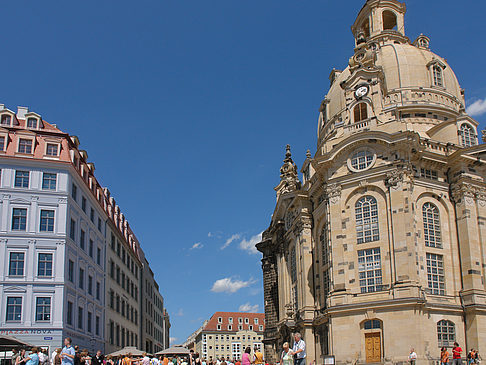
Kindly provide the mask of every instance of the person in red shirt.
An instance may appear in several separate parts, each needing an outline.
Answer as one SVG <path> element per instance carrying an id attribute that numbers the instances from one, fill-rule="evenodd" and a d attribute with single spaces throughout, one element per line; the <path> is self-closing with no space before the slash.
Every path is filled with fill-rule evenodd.
<path id="1" fill-rule="evenodd" d="M 460 365 L 462 364 L 461 355 L 463 350 L 462 349 L 457 342 L 454 342 L 454 346 L 452 350 L 453 358 L 453 365 Z"/>

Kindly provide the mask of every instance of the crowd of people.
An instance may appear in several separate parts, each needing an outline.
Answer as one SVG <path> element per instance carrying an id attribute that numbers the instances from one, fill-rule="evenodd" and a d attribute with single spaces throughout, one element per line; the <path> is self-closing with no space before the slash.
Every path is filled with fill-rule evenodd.
<path id="1" fill-rule="evenodd" d="M 449 365 L 450 362 L 453 365 L 463 365 L 463 350 L 456 341 L 454 343 L 452 349 L 452 360 L 450 354 L 446 347 L 441 347 L 440 358 L 440 365 Z M 481 358 L 478 351 L 472 348 L 468 353 L 466 359 L 467 365 L 471 365 L 480 364 Z M 414 365 L 417 359 L 417 355 L 413 347 L 410 351 L 408 358 L 410 365 Z"/>

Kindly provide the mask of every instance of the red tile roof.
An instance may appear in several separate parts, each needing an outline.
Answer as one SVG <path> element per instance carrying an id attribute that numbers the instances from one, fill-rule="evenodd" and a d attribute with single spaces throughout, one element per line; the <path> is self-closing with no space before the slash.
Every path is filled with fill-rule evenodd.
<path id="1" fill-rule="evenodd" d="M 262 313 L 231 312 L 230 312 L 215 312 L 203 330 L 204 331 L 239 332 L 239 325 L 241 325 L 243 330 L 249 330 L 249 326 L 252 326 L 253 331 L 261 333 L 259 325 L 262 325 L 264 331 L 265 327 L 265 315 Z M 231 330 L 227 329 L 229 325 L 232 325 Z M 242 323 L 238 322 L 240 317 L 242 319 Z M 258 319 L 258 323 L 255 325 L 255 319 Z M 221 330 L 218 330 L 218 325 L 221 325 Z M 232 318 L 232 323 L 230 323 L 230 318 Z M 248 323 L 246 323 L 246 319 L 248 319 Z"/>

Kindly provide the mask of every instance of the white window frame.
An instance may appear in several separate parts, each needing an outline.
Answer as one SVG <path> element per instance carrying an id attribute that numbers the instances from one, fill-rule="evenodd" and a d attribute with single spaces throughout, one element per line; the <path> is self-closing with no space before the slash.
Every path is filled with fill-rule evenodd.
<path id="1" fill-rule="evenodd" d="M 12 112 L 8 110 L 3 110 L 0 114 L 0 126 L 5 126 L 12 127 L 15 116 L 16 115 Z M 1 124 L 1 120 L 2 120 L 4 115 L 6 115 L 10 116 L 10 120 L 9 124 Z"/>
<path id="2" fill-rule="evenodd" d="M 424 232 L 424 236 L 425 246 L 429 247 L 438 248 L 442 248 L 442 239 L 440 219 L 440 211 L 438 207 L 434 204 L 429 202 L 425 202 L 422 207 L 422 215 Z"/>
<path id="3" fill-rule="evenodd" d="M 17 153 L 23 155 L 33 155 L 35 150 L 35 138 L 32 136 L 19 135 L 17 141 Z M 26 152 L 20 152 L 20 144 L 21 140 L 30 140 L 31 144 L 31 151 L 30 153 Z"/>
<path id="4" fill-rule="evenodd" d="M 431 87 L 435 88 L 444 89 L 447 87 L 446 83 L 444 70 L 445 70 L 447 66 L 445 63 L 438 59 L 434 59 L 426 65 L 428 67 L 431 80 Z M 435 72 L 436 69 L 440 69 L 441 71 L 440 75 L 441 79 L 441 85 L 437 84 Z"/>
<path id="5" fill-rule="evenodd" d="M 476 128 L 471 125 L 472 124 L 466 123 L 462 123 L 459 128 L 460 144 L 462 147 L 467 148 L 478 145 L 477 138 Z M 466 137 L 465 133 L 464 133 L 466 129 L 469 131 Z"/>
<path id="6" fill-rule="evenodd" d="M 356 235 L 357 243 L 361 244 L 378 241 L 380 240 L 379 219 L 379 208 L 377 199 L 371 195 L 366 195 L 357 200 L 355 204 L 355 213 Z"/>

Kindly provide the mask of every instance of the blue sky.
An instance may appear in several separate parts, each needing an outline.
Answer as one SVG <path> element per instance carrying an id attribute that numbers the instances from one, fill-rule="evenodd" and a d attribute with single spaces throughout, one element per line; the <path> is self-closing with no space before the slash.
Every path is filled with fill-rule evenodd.
<path id="1" fill-rule="evenodd" d="M 291 143 L 296 162 L 301 165 L 307 149 L 315 152 L 318 108 L 327 91 L 331 68 L 345 68 L 354 46 L 350 27 L 365 0 L 332 1 L 328 0 L 246 0 L 60 1 L 11 1 L 2 3 L 1 70 L 0 102 L 13 110 L 18 105 L 28 106 L 65 131 L 78 136 L 91 161 L 95 162 L 99 181 L 109 188 L 131 223 L 151 263 L 171 316 L 173 336 L 180 342 L 216 310 L 233 311 L 263 309 L 260 257 L 251 250 L 256 236 L 268 226 L 275 202 L 273 187 L 278 184 L 280 167 L 286 143 Z M 475 104 L 476 117 L 483 127 L 486 120 L 486 53 L 484 37 L 484 18 L 486 2 L 474 0 L 409 1 L 406 22 L 407 35 L 413 40 L 422 32 L 430 37 L 432 50 L 447 59 L 465 89 L 468 104 Z"/>

